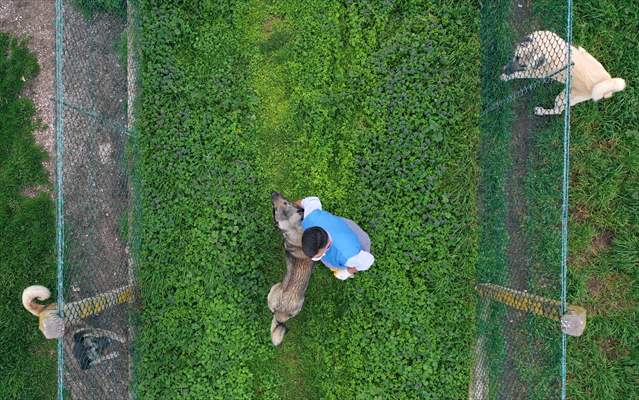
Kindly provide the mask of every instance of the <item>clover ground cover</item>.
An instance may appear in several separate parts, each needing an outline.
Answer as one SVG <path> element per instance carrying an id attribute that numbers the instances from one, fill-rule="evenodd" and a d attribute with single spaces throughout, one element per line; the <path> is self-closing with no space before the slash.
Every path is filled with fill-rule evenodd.
<path id="1" fill-rule="evenodd" d="M 430 2 L 365 5 L 300 1 L 200 2 L 181 5 L 142 1 L 142 99 L 139 119 L 143 213 L 139 278 L 144 303 L 137 346 L 136 386 L 139 398 L 376 398 L 463 397 L 467 390 L 474 320 L 475 192 L 477 169 L 472 157 L 477 141 L 477 10 L 468 4 Z M 292 198 L 318 194 L 328 210 L 359 222 L 371 237 L 377 262 L 372 269 L 346 282 L 337 281 L 319 265 L 313 275 L 302 312 L 289 324 L 290 330 L 280 348 L 271 347 L 269 333 L 270 316 L 265 300 L 269 287 L 284 274 L 282 240 L 271 221 L 269 194 L 275 189 Z"/>

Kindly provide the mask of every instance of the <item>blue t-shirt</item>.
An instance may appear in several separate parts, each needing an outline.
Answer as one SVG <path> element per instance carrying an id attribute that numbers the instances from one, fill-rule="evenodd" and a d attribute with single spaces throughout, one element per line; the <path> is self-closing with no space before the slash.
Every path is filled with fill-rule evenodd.
<path id="1" fill-rule="evenodd" d="M 312 212 L 303 219 L 302 224 L 304 230 L 317 226 L 328 232 L 332 240 L 332 244 L 322 258 L 322 261 L 334 267 L 343 269 L 347 267 L 347 261 L 352 257 L 358 254 L 362 249 L 356 235 L 344 221 L 344 220 L 329 213 L 319 209 Z"/>

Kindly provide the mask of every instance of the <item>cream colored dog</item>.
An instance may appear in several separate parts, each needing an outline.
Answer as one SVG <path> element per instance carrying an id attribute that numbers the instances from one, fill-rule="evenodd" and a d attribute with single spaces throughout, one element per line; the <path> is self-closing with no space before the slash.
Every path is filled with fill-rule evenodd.
<path id="1" fill-rule="evenodd" d="M 47 300 L 52 295 L 46 287 L 38 285 L 34 285 L 24 289 L 22 296 L 22 303 L 25 309 L 34 315 L 39 318 L 39 328 L 48 340 L 49 339 L 61 337 L 64 331 L 64 321 L 58 315 L 58 309 L 56 303 L 46 305 L 38 304 L 35 300 Z"/>
<path id="2" fill-rule="evenodd" d="M 565 83 L 567 59 L 566 42 L 555 33 L 548 31 L 535 31 L 523 39 L 516 47 L 513 58 L 503 69 L 500 79 L 504 81 L 521 78 L 551 78 L 561 83 Z M 589 100 L 597 101 L 603 98 L 609 98 L 616 92 L 624 90 L 626 85 L 624 80 L 620 78 L 613 78 L 598 61 L 583 48 L 571 46 L 571 60 L 573 64 L 571 80 L 570 106 Z M 548 109 L 541 107 L 535 107 L 534 111 L 536 115 L 555 115 L 560 114 L 564 111 L 565 94 L 563 90 L 556 98 L 554 108 Z"/>

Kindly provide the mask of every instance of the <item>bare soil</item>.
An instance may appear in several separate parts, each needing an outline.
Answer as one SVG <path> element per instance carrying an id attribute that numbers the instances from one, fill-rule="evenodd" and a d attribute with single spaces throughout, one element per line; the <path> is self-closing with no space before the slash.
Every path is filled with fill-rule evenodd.
<path id="1" fill-rule="evenodd" d="M 129 284 L 127 232 L 129 195 L 128 190 L 127 161 L 124 155 L 127 137 L 121 128 L 127 126 L 127 65 L 120 65 L 115 49 L 115 44 L 126 27 L 126 19 L 100 14 L 88 21 L 66 1 L 64 7 L 63 66 L 62 78 L 64 83 L 64 166 L 65 270 L 66 302 L 81 300 Z M 71 391 L 71 399 L 113 398 L 122 399 L 129 397 L 129 349 L 132 339 L 129 335 L 128 306 L 120 305 L 108 309 L 97 316 L 86 319 L 65 336 L 65 384 Z M 119 356 L 83 371 L 73 356 L 73 333 L 76 329 L 89 327 L 108 330 L 127 341 L 123 344 L 115 342 L 109 352 L 117 351 Z"/>
<path id="2" fill-rule="evenodd" d="M 605 228 L 604 230 L 592 238 L 591 245 L 591 252 L 594 257 L 601 252 L 604 251 L 610 247 L 614 238 L 614 232 Z"/>
<path id="3" fill-rule="evenodd" d="M 600 295 L 602 291 L 604 286 L 602 282 L 597 279 L 593 278 L 592 278 L 587 282 L 587 286 L 588 290 L 593 298 L 598 298 Z"/>
<path id="4" fill-rule="evenodd" d="M 605 228 L 604 230 L 592 237 L 590 246 L 582 252 L 578 253 L 576 256 L 576 261 L 575 266 L 583 267 L 596 257 L 599 253 L 604 252 L 611 246 L 615 236 L 614 232 Z"/>
<path id="5" fill-rule="evenodd" d="M 604 340 L 599 340 L 598 345 L 603 354 L 610 360 L 615 360 L 619 358 L 627 357 L 630 353 L 629 349 L 621 345 L 619 340 L 613 339 L 608 339 Z"/>
<path id="6" fill-rule="evenodd" d="M 581 223 L 585 221 L 589 218 L 590 214 L 589 210 L 587 209 L 586 205 L 577 203 L 569 212 L 572 221 L 579 223 Z"/>
<path id="7" fill-rule="evenodd" d="M 531 115 L 530 96 L 521 96 L 516 101 L 514 108 L 515 119 L 513 124 L 510 149 L 511 161 L 511 169 L 506 183 L 507 199 L 507 214 L 506 227 L 509 235 L 508 256 L 508 287 L 519 290 L 527 290 L 531 263 L 528 239 L 523 229 L 527 208 L 526 199 L 524 191 L 532 136 L 535 128 Z M 527 334 L 524 326 L 526 314 L 510 308 L 503 323 L 506 348 L 506 355 L 504 372 L 501 378 L 501 398 L 510 399 L 524 399 L 528 397 L 527 383 L 517 374 L 516 361 L 524 359 L 519 350 L 527 348 Z M 532 14 L 532 0 L 514 0 L 512 5 L 513 13 L 513 25 L 518 39 L 529 33 Z"/>

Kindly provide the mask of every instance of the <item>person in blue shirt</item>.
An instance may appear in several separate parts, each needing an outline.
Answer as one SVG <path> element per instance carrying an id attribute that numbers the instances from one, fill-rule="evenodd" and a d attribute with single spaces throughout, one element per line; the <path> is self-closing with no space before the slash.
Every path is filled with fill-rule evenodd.
<path id="1" fill-rule="evenodd" d="M 307 197 L 293 203 L 304 209 L 302 247 L 304 253 L 315 261 L 320 261 L 333 271 L 335 277 L 341 280 L 352 278 L 356 272 L 368 270 L 374 262 L 374 258 L 370 251 L 370 238 L 357 224 L 348 219 L 336 216 L 323 210 L 318 197 Z"/>

